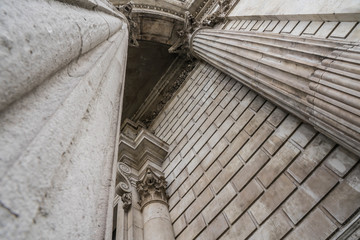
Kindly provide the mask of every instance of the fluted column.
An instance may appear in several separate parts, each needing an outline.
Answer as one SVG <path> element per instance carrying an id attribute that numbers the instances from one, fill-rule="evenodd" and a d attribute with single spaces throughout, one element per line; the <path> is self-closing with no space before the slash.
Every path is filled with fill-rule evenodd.
<path id="1" fill-rule="evenodd" d="M 147 168 L 144 175 L 141 180 L 137 182 L 137 190 L 139 194 L 140 198 L 140 202 L 143 215 L 144 227 L 144 240 L 151 240 L 155 239 L 160 240 L 168 240 L 175 239 L 171 221 L 169 212 L 168 207 L 166 191 L 166 182 L 164 177 L 156 175 L 151 169 L 152 168 Z"/>
<path id="2" fill-rule="evenodd" d="M 275 34 L 246 32 L 209 29 L 200 29 L 194 32 L 190 40 L 190 49 L 193 54 L 231 76 L 298 117 L 311 124 L 317 129 L 340 144 L 360 155 L 360 42 L 336 41 Z"/>

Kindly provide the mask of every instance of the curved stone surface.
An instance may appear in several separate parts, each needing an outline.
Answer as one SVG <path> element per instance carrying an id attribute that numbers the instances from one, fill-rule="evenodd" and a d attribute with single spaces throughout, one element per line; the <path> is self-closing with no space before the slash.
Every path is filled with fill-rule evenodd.
<path id="1" fill-rule="evenodd" d="M 340 144 L 359 154 L 360 138 L 360 47 L 358 42 L 334 41 L 309 38 L 261 33 L 228 31 L 224 30 L 200 29 L 193 34 L 190 45 L 192 51 L 195 55 L 204 60 L 248 86 L 283 108 L 315 126 L 318 130 L 327 135 Z"/>

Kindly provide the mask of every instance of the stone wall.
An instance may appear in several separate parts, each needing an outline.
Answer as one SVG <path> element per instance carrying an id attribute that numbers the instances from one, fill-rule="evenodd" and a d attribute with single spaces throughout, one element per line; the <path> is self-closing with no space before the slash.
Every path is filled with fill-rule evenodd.
<path id="1" fill-rule="evenodd" d="M 331 236 L 346 234 L 347 227 L 358 218 L 360 203 L 359 176 L 360 172 L 359 157 L 349 152 L 295 117 L 287 113 L 240 83 L 225 75 L 211 66 L 200 62 L 177 93 L 151 126 L 157 136 L 170 144 L 169 154 L 164 164 L 164 172 L 169 185 L 167 191 L 169 195 L 170 215 L 173 223 L 176 239 L 216 239 L 220 237 L 226 239 L 279 239 L 285 236 L 289 239 L 325 239 Z"/>
<path id="2" fill-rule="evenodd" d="M 0 239 L 111 239 L 112 205 L 114 184 L 112 166 L 115 155 L 116 137 L 120 123 L 121 104 L 128 43 L 128 29 L 126 19 L 112 8 L 106 1 L 93 0 L 63 1 L 42 1 L 38 0 L 1 2 L 0 10 L 0 153 Z"/>

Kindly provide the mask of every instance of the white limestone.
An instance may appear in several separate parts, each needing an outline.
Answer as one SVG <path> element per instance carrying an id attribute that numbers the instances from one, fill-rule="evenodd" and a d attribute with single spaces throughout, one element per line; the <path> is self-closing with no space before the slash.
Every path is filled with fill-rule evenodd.
<path id="1" fill-rule="evenodd" d="M 93 11 L 57 2 L 47 2 L 31 0 L 26 2 L 11 1 L 1 4 L 2 18 L 1 30 L 0 97 L 1 101 L 0 114 L 0 185 L 0 239 L 72 239 L 97 239 L 104 238 L 111 218 L 107 210 L 112 208 L 109 191 L 112 180 L 112 164 L 114 156 L 116 129 L 120 119 L 119 114 L 126 63 L 128 32 L 126 21 L 118 14 L 107 14 L 112 12 L 111 8 L 106 11 Z"/>

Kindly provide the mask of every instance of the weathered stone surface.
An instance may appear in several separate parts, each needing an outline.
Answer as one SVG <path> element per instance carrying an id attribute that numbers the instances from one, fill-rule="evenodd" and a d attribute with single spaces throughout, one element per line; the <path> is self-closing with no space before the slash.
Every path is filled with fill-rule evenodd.
<path id="1" fill-rule="evenodd" d="M 337 147 L 326 159 L 325 161 L 325 165 L 335 172 L 338 176 L 342 177 L 358 162 L 359 158 L 360 157 L 358 157 L 347 150 L 341 147 Z"/>
<path id="2" fill-rule="evenodd" d="M 284 145 L 275 155 L 264 167 L 257 175 L 259 179 L 264 185 L 266 187 L 268 187 L 272 182 L 288 165 L 300 152 L 301 151 L 292 144 L 288 142 L 284 144 Z"/>
<path id="3" fill-rule="evenodd" d="M 336 178 L 335 178 L 324 169 L 322 168 L 318 168 L 290 198 L 285 203 L 283 208 L 285 212 L 293 222 L 296 225 L 311 209 L 314 206 L 325 196 L 338 181 Z"/>
<path id="4" fill-rule="evenodd" d="M 263 191 L 263 190 L 259 184 L 254 180 L 252 180 L 237 196 L 224 210 L 224 212 L 228 218 L 231 223 L 233 224 L 238 217 L 245 212 L 248 208 L 260 195 Z"/>
<path id="5" fill-rule="evenodd" d="M 102 13 L 57 2 L 28 1 L 21 3 L 10 1 L 1 5 L 2 16 L 1 32 L 2 38 L 1 59 L 1 89 L 6 96 L 1 96 L 2 103 L 0 135 L 1 169 L 1 221 L 0 234 L 3 238 L 10 239 L 39 238 L 45 236 L 50 239 L 65 239 L 75 235 L 79 239 L 104 238 L 111 220 L 113 191 L 112 172 L 115 148 L 116 133 L 119 129 L 119 107 L 121 103 L 121 88 L 123 83 L 126 62 L 127 40 L 127 32 L 126 23 L 120 18 L 112 16 L 107 17 Z M 81 38 L 84 45 L 81 49 Z M 83 198 L 88 200 L 85 204 Z"/>
<path id="6" fill-rule="evenodd" d="M 229 227 L 223 214 L 219 214 L 210 224 L 199 236 L 197 239 L 207 240 L 210 239 L 217 239 L 222 233 L 228 229 L 228 227 Z"/>
<path id="7" fill-rule="evenodd" d="M 314 138 L 312 142 L 308 145 L 303 153 L 292 163 L 288 169 L 288 171 L 298 182 L 302 182 L 305 178 L 323 159 L 330 151 L 335 145 L 335 143 L 324 136 L 320 134 Z"/>
<path id="8" fill-rule="evenodd" d="M 288 221 L 284 215 L 284 214 L 279 211 L 273 215 L 248 239 L 254 240 L 263 239 L 275 240 L 280 239 L 291 229 L 291 226 Z"/>
<path id="9" fill-rule="evenodd" d="M 360 165 L 358 164 L 350 173 L 341 184 L 336 187 L 326 198 L 323 202 L 323 205 L 328 212 L 333 216 L 341 223 L 344 223 L 355 211 L 359 209 L 360 205 Z"/>
<path id="10" fill-rule="evenodd" d="M 257 222 L 260 224 L 279 206 L 296 187 L 286 175 L 281 175 L 270 187 L 251 207 L 250 210 L 254 216 Z"/>
<path id="11" fill-rule="evenodd" d="M 188 222 L 191 223 L 192 221 L 202 210 L 214 197 L 210 188 L 206 188 L 197 198 L 188 208 L 185 212 L 185 215 Z"/>
<path id="12" fill-rule="evenodd" d="M 234 189 L 231 184 L 228 184 L 219 194 L 215 196 L 215 197 L 207 206 L 202 212 L 203 215 L 206 222 L 207 223 L 209 224 L 213 219 L 230 201 L 236 194 L 235 190 Z"/>
<path id="13" fill-rule="evenodd" d="M 193 191 L 189 191 L 180 201 L 170 212 L 170 215 L 172 222 L 175 222 L 177 219 L 185 210 L 195 199 L 195 195 L 194 195 Z"/>
<path id="14" fill-rule="evenodd" d="M 243 165 L 242 161 L 236 156 L 234 156 L 234 157 L 229 163 L 212 182 L 211 185 L 215 192 L 217 194 L 225 185 L 232 177 L 236 172 L 240 170 Z"/>
<path id="15" fill-rule="evenodd" d="M 232 181 L 238 191 L 240 191 L 251 179 L 261 168 L 268 160 L 269 158 L 261 149 L 254 154 L 254 155 L 244 166 L 234 177 Z"/>
<path id="16" fill-rule="evenodd" d="M 249 236 L 256 228 L 256 226 L 252 221 L 248 214 L 244 214 L 241 218 L 234 223 L 231 227 L 220 239 L 224 240 L 231 239 L 235 239 L 242 240 Z"/>
<path id="17" fill-rule="evenodd" d="M 337 228 L 337 226 L 328 218 L 326 216 L 322 211 L 317 208 L 292 232 L 284 239 L 294 240 L 297 239 L 320 239 L 318 240 L 327 239 Z"/>
<path id="18" fill-rule="evenodd" d="M 204 221 L 202 216 L 200 215 L 180 234 L 177 238 L 179 240 L 184 240 L 193 239 L 206 227 L 206 223 Z"/>

